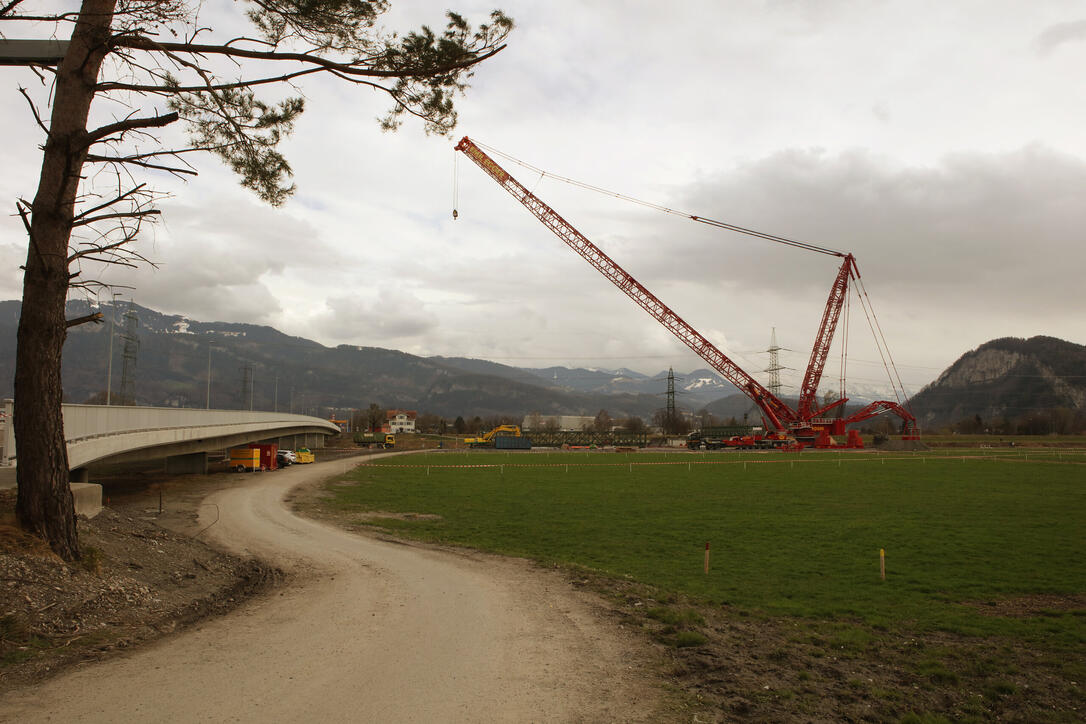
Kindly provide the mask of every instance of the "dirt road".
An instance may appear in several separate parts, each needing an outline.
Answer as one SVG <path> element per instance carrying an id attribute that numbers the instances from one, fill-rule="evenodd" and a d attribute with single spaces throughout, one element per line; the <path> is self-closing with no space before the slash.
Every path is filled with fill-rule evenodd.
<path id="1" fill-rule="evenodd" d="M 212 494 L 202 508 L 201 523 L 212 524 L 204 535 L 229 548 L 274 562 L 291 574 L 292 584 L 248 603 L 233 612 L 127 656 L 72 672 L 0 700 L 0 719 L 16 721 L 298 721 L 411 722 L 506 721 L 512 722 L 649 721 L 659 717 L 660 693 L 650 674 L 638 665 L 634 639 L 596 619 L 591 604 L 561 579 L 520 562 L 450 553 L 358 536 L 293 515 L 282 500 L 290 489 L 340 471 L 345 464 L 339 461 L 246 477 L 244 484 Z"/>

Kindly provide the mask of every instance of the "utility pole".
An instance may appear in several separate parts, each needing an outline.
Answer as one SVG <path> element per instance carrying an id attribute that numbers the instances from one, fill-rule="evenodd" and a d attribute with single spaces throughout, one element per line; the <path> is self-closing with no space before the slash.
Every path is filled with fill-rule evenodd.
<path id="1" fill-rule="evenodd" d="M 208 347 L 208 356 L 207 379 L 207 388 L 206 409 L 210 410 L 210 397 L 212 373 L 211 362 L 212 345 L 209 338 Z"/>
<path id="2" fill-rule="evenodd" d="M 107 406 L 111 406 L 111 384 L 112 362 L 112 352 L 114 333 L 114 327 L 116 315 L 116 302 L 117 298 L 120 294 L 114 291 L 111 307 L 108 354 L 107 371 Z"/>
<path id="3" fill-rule="evenodd" d="M 122 355 L 123 359 L 121 385 L 121 397 L 122 405 L 135 405 L 135 399 L 132 389 L 134 385 L 134 379 L 138 358 L 139 340 L 137 334 L 138 316 L 133 307 L 134 302 L 130 301 L 128 310 L 125 314 L 125 332 L 122 336 L 124 343 Z"/>
<path id="4" fill-rule="evenodd" d="M 241 384 L 239 392 L 239 409 L 245 409 L 246 398 L 249 397 L 249 409 L 251 409 L 251 402 L 252 376 L 253 370 L 251 365 L 245 365 L 240 368 L 241 375 Z"/>

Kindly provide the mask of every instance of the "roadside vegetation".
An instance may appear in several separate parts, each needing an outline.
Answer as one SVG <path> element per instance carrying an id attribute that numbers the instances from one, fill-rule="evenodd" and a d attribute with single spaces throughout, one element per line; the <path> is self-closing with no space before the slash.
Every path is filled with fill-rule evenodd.
<path id="1" fill-rule="evenodd" d="M 651 453 L 425 453 L 375 461 L 330 486 L 330 505 L 354 524 L 435 543 L 468 546 L 567 567 L 576 584 L 596 588 L 612 599 L 615 613 L 642 628 L 674 656 L 671 675 L 703 705 L 718 712 L 772 719 L 784 714 L 822 718 L 930 719 L 1080 721 L 1086 672 L 1086 560 L 1085 450 L 1008 447 L 884 454 L 847 452 L 655 454 Z M 880 549 L 885 550 L 886 579 L 880 578 Z M 709 572 L 705 572 L 705 543 L 710 543 Z"/>

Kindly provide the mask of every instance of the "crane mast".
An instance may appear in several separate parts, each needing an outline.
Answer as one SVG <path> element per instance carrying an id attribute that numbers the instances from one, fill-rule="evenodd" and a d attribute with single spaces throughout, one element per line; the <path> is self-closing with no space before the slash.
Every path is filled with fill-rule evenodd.
<path id="1" fill-rule="evenodd" d="M 833 337 L 848 291 L 849 278 L 857 278 L 858 272 L 854 256 L 850 254 L 843 254 L 844 260 L 832 286 L 801 387 L 798 409 L 799 416 L 803 419 L 809 419 L 825 411 L 813 409 L 817 406 L 816 393 L 825 367 Z"/>
<path id="2" fill-rule="evenodd" d="M 842 308 L 847 298 L 849 280 L 860 278 L 854 255 L 820 249 L 824 253 L 831 253 L 844 259 L 832 286 L 802 385 L 798 408 L 793 409 L 756 380 L 666 305 L 552 208 L 532 193 L 465 135 L 456 147 L 523 205 L 549 229 L 721 375 L 757 404 L 764 414 L 767 425 L 778 431 L 791 430 L 798 434 L 812 435 L 816 417 L 846 402 L 844 397 L 818 410 L 816 395 Z M 866 419 L 882 412 L 893 412 L 905 421 L 905 433 L 915 435 L 915 417 L 896 402 L 879 400 L 846 419 L 833 421 L 834 434 L 841 434 L 846 424 Z"/>

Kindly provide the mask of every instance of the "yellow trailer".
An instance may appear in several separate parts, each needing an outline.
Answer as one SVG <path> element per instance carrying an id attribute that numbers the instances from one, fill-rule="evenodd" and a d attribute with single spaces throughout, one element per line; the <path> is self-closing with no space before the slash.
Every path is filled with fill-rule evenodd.
<path id="1" fill-rule="evenodd" d="M 295 451 L 296 459 L 296 464 L 315 463 L 315 455 L 307 448 L 299 448 Z"/>
<path id="2" fill-rule="evenodd" d="M 229 468 L 237 472 L 256 471 L 261 470 L 261 451 L 257 448 L 234 448 L 229 450 Z"/>

